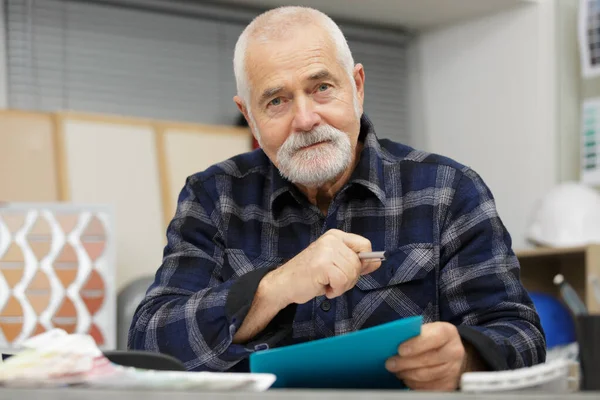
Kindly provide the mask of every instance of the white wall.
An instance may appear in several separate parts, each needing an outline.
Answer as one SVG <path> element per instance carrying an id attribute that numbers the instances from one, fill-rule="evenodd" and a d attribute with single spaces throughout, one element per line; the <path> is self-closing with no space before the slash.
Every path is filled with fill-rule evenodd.
<path id="1" fill-rule="evenodd" d="M 555 89 L 554 2 L 549 0 L 524 6 L 493 16 L 471 21 L 420 35 L 411 48 L 411 105 L 412 129 L 416 145 L 422 149 L 443 154 L 470 166 L 482 176 L 496 197 L 498 210 L 513 239 L 513 248 L 518 249 L 526 246 L 525 233 L 529 217 L 537 199 L 557 182 L 558 172 L 555 124 L 556 112 Z"/>
<path id="2" fill-rule="evenodd" d="M 6 39 L 5 37 L 6 33 L 5 24 L 4 5 L 4 1 L 0 1 L 0 108 L 6 108 L 8 103 L 7 100 L 7 71 L 6 48 Z"/>
<path id="3" fill-rule="evenodd" d="M 581 79 L 578 40 L 578 0 L 558 0 L 556 4 L 557 76 L 557 100 L 559 107 L 557 117 L 560 176 L 560 181 L 579 180 L 580 174 L 580 103 L 582 91 L 582 86 L 588 86 L 589 82 L 584 83 Z"/>

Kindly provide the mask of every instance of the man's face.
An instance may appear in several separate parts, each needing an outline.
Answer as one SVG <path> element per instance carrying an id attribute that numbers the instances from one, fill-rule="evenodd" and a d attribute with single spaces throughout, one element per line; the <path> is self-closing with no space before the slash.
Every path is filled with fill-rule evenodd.
<path id="1" fill-rule="evenodd" d="M 319 186 L 336 178 L 351 166 L 360 128 L 360 116 L 362 112 L 364 73 L 360 65 L 354 68 L 352 79 L 338 61 L 336 48 L 326 31 L 319 27 L 304 27 L 286 40 L 266 43 L 249 43 L 246 60 L 248 81 L 250 89 L 249 107 L 254 124 L 253 128 L 258 135 L 262 149 L 285 176 L 293 182 L 311 187 Z"/>

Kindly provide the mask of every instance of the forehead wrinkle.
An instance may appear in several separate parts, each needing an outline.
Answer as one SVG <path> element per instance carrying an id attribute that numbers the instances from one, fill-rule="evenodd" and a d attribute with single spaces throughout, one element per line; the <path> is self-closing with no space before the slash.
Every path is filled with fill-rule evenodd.
<path id="1" fill-rule="evenodd" d="M 265 43 L 254 42 L 249 45 L 246 65 L 251 96 L 258 100 L 258 104 L 262 104 L 277 94 L 294 85 L 292 78 L 303 83 L 325 77 L 325 70 L 328 75 L 328 79 L 332 79 L 336 85 L 340 83 L 336 67 L 342 67 L 339 63 L 338 58 L 330 50 L 333 44 L 329 35 L 311 37 L 307 47 L 302 41 L 294 39 Z"/>

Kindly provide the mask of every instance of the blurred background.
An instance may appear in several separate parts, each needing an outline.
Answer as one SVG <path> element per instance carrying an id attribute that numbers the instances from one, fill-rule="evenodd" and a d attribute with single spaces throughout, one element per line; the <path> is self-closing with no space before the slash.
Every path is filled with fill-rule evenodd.
<path id="1" fill-rule="evenodd" d="M 562 272 L 591 309 L 598 310 L 589 278 L 599 270 L 600 208 L 596 186 L 600 180 L 596 165 L 596 96 L 600 96 L 600 81 L 594 68 L 600 59 L 598 0 L 235 0 L 229 1 L 171 0 L 0 0 L 0 202 L 0 327 L 0 345 L 16 347 L 25 338 L 73 317 L 68 329 L 90 333 L 95 323 L 107 347 L 120 346 L 132 312 L 161 261 L 166 227 L 173 215 L 179 193 L 187 176 L 256 146 L 232 99 L 236 90 L 231 59 L 237 37 L 252 18 L 264 10 L 281 5 L 306 5 L 320 9 L 336 20 L 347 37 L 356 62 L 364 64 L 366 73 L 366 110 L 380 135 L 426 151 L 441 153 L 475 169 L 489 185 L 522 265 L 523 280 L 532 292 L 559 297 L 551 277 Z M 76 215 L 76 225 L 61 224 L 64 214 Z M 75 269 L 70 281 L 56 272 L 68 268 Z M 47 242 L 48 251 L 36 252 L 33 243 Z M 62 256 L 68 242 L 73 248 L 72 260 Z M 102 228 L 91 235 L 89 225 L 101 221 Z M 569 343 L 573 338 L 568 334 L 555 343 Z M 102 243 L 91 252 L 87 243 Z M 88 305 L 90 297 L 101 304 Z"/>

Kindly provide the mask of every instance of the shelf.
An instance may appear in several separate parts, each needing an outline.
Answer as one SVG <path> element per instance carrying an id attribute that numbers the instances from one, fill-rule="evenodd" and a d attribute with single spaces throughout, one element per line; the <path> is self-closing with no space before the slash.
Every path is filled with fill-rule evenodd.
<path id="1" fill-rule="evenodd" d="M 556 256 L 565 255 L 569 255 L 581 253 L 581 254 L 585 253 L 587 247 L 583 246 L 579 246 L 577 247 L 551 248 L 544 247 L 540 248 L 524 249 L 515 251 L 516 256 L 520 259 L 540 257 Z"/>
<path id="2" fill-rule="evenodd" d="M 218 3 L 230 3 L 249 7 L 265 9 L 285 5 L 297 5 L 313 7 L 325 12 L 333 18 L 359 22 L 367 24 L 384 25 L 418 31 L 429 30 L 464 20 L 490 15 L 525 4 L 535 4 L 539 0 L 380 0 L 326 0 L 223 0 Z"/>
<path id="3" fill-rule="evenodd" d="M 520 263 L 521 279 L 526 289 L 531 292 L 541 292 L 551 294 L 559 298 L 558 290 L 553 281 L 556 274 L 562 274 L 586 304 L 591 312 L 600 313 L 600 305 L 593 296 L 593 290 L 588 278 L 592 275 L 600 276 L 600 245 L 594 245 L 585 246 L 558 248 L 537 248 L 514 251 Z"/>

